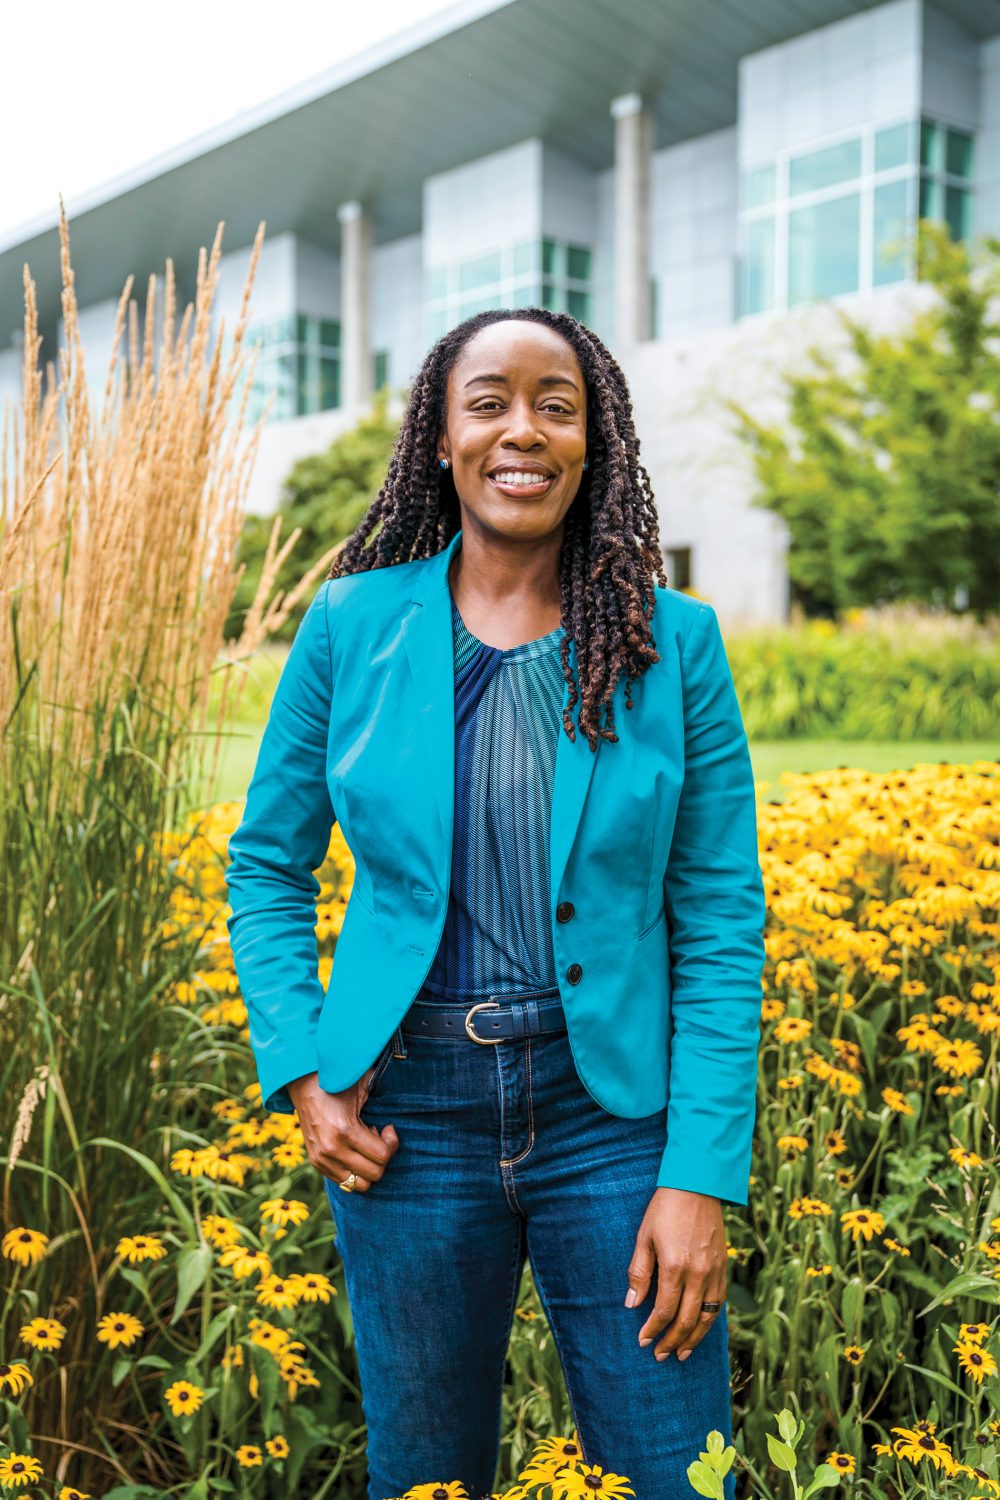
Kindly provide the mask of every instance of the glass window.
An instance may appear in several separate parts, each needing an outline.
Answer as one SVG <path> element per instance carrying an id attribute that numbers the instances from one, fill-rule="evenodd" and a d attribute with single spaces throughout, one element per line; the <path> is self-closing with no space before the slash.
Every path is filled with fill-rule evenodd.
<path id="1" fill-rule="evenodd" d="M 542 270 L 544 275 L 551 276 L 558 274 L 557 260 L 561 258 L 558 254 L 558 248 L 555 241 L 551 239 L 542 239 Z"/>
<path id="2" fill-rule="evenodd" d="M 448 311 L 444 308 L 440 308 L 429 313 L 427 321 L 429 342 L 433 344 L 447 332 L 452 325 Z"/>
<path id="3" fill-rule="evenodd" d="M 944 189 L 945 203 L 945 218 L 952 240 L 968 240 L 971 228 L 971 195 L 968 189 L 947 184 Z"/>
<path id="4" fill-rule="evenodd" d="M 691 547 L 681 547 L 679 548 L 667 548 L 664 554 L 669 585 L 676 590 L 684 590 L 691 587 Z"/>
<path id="5" fill-rule="evenodd" d="M 912 131 L 911 122 L 906 122 L 879 130 L 875 133 L 875 171 L 879 172 L 906 165 L 911 161 L 910 146 Z"/>
<path id="6" fill-rule="evenodd" d="M 374 369 L 373 374 L 374 388 L 377 392 L 386 385 L 388 380 L 388 351 L 374 351 Z"/>
<path id="7" fill-rule="evenodd" d="M 532 306 L 540 305 L 540 288 L 538 283 L 530 282 L 517 287 L 511 292 L 509 301 L 511 306 L 515 307 Z"/>
<path id="8" fill-rule="evenodd" d="M 774 201 L 776 189 L 776 169 L 774 164 L 750 170 L 744 177 L 744 189 L 746 206 L 750 208 L 764 206 Z"/>
<path id="9" fill-rule="evenodd" d="M 553 310 L 561 310 L 558 295 L 557 287 L 551 282 L 545 281 L 542 286 L 542 301 L 541 305 L 545 308 Z"/>
<path id="10" fill-rule="evenodd" d="M 909 179 L 905 177 L 875 186 L 874 202 L 872 285 L 878 286 L 901 281 L 905 276 L 905 254 L 903 241 L 907 228 L 907 206 Z"/>
<path id="11" fill-rule="evenodd" d="M 789 196 L 823 188 L 858 177 L 861 165 L 861 138 L 854 138 L 838 145 L 790 159 Z"/>
<path id="12" fill-rule="evenodd" d="M 448 274 L 446 268 L 437 268 L 428 272 L 427 279 L 427 295 L 430 300 L 439 300 L 447 295 L 448 285 Z"/>
<path id="13" fill-rule="evenodd" d="M 567 259 L 567 277 L 571 279 L 589 281 L 591 272 L 591 250 L 587 247 L 576 245 L 568 245 L 566 249 Z"/>
<path id="14" fill-rule="evenodd" d="M 968 178 L 972 177 L 972 149 L 973 139 L 970 134 L 950 127 L 947 132 L 945 169 L 948 174 Z"/>
<path id="15" fill-rule="evenodd" d="M 340 349 L 340 321 L 321 319 L 320 324 L 320 341 L 323 348 Z"/>
<path id="16" fill-rule="evenodd" d="M 943 216 L 943 186 L 940 181 L 925 175 L 921 177 L 920 188 L 919 217 L 940 220 Z"/>
<path id="17" fill-rule="evenodd" d="M 501 278 L 501 259 L 499 251 L 459 265 L 459 291 L 466 291 L 486 285 L 498 283 Z"/>
<path id="18" fill-rule="evenodd" d="M 567 311 L 579 321 L 585 324 L 589 322 L 590 314 L 590 296 L 589 292 L 572 289 L 567 289 Z"/>
<path id="19" fill-rule="evenodd" d="M 859 279 L 860 194 L 856 192 L 792 211 L 789 216 L 788 305 L 858 290 Z"/>
<path id="20" fill-rule="evenodd" d="M 774 305 L 775 293 L 775 221 L 771 216 L 753 221 L 748 226 L 748 254 L 746 264 L 746 283 L 744 289 L 744 311 L 752 313 L 768 310 Z"/>
<path id="21" fill-rule="evenodd" d="M 932 121 L 924 119 L 921 123 L 920 148 L 920 158 L 921 166 L 935 170 L 941 170 L 942 163 L 943 132 L 939 126 Z"/>

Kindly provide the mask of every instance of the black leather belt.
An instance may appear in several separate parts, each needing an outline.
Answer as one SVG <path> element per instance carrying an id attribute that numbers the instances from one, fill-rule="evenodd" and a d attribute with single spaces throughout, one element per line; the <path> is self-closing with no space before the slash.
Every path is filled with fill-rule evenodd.
<path id="1" fill-rule="evenodd" d="M 401 1026 L 404 1035 L 416 1036 L 421 1035 L 450 1036 L 459 1039 L 468 1038 L 480 1044 L 492 1044 L 505 1040 L 517 1040 L 536 1035 L 566 1032 L 567 1026 L 558 988 L 523 995 L 511 994 L 488 998 L 471 1005 L 415 1000 L 404 1016 Z"/>

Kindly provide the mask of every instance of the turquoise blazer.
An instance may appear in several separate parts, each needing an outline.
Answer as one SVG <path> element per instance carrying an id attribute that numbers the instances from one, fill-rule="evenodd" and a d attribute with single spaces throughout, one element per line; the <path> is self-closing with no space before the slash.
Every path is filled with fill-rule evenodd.
<path id="1" fill-rule="evenodd" d="M 625 709 L 623 681 L 614 695 L 617 744 L 600 740 L 594 752 L 577 726 L 575 744 L 559 729 L 550 826 L 550 905 L 555 963 L 574 1061 L 585 1088 L 603 1108 L 636 1119 L 667 1107 L 665 1145 L 656 1183 L 747 1204 L 756 1099 L 765 903 L 758 849 L 754 782 L 748 744 L 716 613 L 710 605 L 657 585 L 652 626 L 659 658 L 632 686 L 634 707 Z M 287 1082 L 314 1071 L 327 1092 L 347 1090 L 374 1063 L 419 991 L 441 941 L 449 895 L 454 809 L 454 674 L 448 567 L 461 542 L 461 529 L 436 556 L 323 581 L 301 622 L 275 692 L 241 821 L 229 840 L 227 926 L 266 1110 L 292 1111 Z M 355 861 L 355 876 L 326 992 L 318 976 L 315 902 L 333 824 L 338 822 Z M 573 907 L 569 921 L 555 917 L 561 902 Z"/>

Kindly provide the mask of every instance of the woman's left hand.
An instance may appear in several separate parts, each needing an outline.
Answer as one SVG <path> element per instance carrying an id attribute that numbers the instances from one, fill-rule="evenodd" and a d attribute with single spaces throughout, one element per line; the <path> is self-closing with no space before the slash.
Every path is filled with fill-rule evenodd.
<path id="1" fill-rule="evenodd" d="M 632 1307 L 642 1304 L 657 1266 L 657 1286 L 654 1306 L 639 1333 L 639 1344 L 646 1345 L 659 1338 L 653 1355 L 661 1359 L 676 1351 L 683 1361 L 708 1330 L 718 1312 L 701 1310 L 703 1301 L 723 1302 L 726 1296 L 728 1262 L 722 1203 L 717 1197 L 674 1188 L 656 1188 L 637 1234 L 635 1249 L 627 1273 Z"/>

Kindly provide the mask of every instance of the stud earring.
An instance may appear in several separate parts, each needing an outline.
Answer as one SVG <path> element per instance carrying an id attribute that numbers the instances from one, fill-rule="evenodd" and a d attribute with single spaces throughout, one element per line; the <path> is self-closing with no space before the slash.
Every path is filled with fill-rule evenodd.
<path id="1" fill-rule="evenodd" d="M 449 462 L 447 458 L 439 458 L 439 464 L 440 468 L 446 470 L 449 466 Z"/>
<path id="2" fill-rule="evenodd" d="M 582 466 L 584 470 L 588 469 L 589 467 L 589 461 L 584 461 L 583 465 Z"/>

